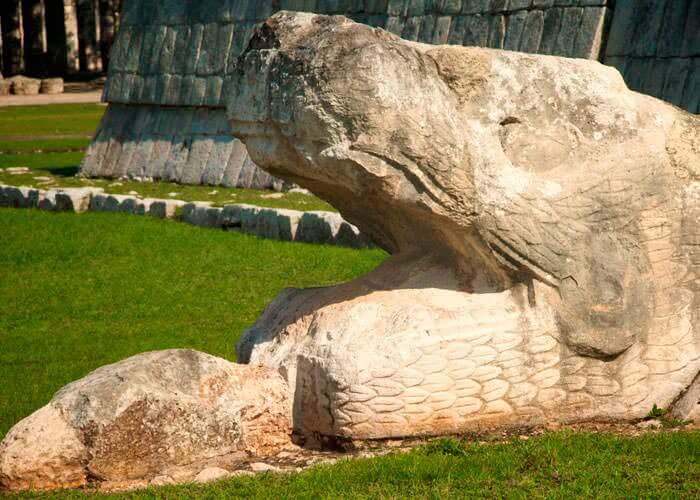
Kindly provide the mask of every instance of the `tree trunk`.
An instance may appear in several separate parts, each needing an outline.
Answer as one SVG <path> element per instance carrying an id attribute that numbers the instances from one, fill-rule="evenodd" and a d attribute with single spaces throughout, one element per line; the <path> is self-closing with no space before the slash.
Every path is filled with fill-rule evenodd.
<path id="1" fill-rule="evenodd" d="M 2 0 L 0 14 L 3 38 L 3 54 L 5 75 L 9 76 L 21 73 L 25 70 L 24 61 L 23 38 L 24 38 L 22 22 L 22 9 L 20 0 Z"/>
<path id="2" fill-rule="evenodd" d="M 107 70 L 109 62 L 109 58 L 117 28 L 119 7 L 120 7 L 118 0 L 99 0 L 100 28 L 100 49 L 103 69 Z"/>
<path id="3" fill-rule="evenodd" d="M 93 72 L 99 72 L 102 68 L 102 60 L 100 56 L 100 45 L 99 47 L 100 32 L 99 9 L 98 0 L 78 0 L 78 9 L 77 13 L 78 17 L 80 52 L 80 67 L 82 71 Z"/>
<path id="4" fill-rule="evenodd" d="M 23 0 L 23 25 L 25 36 L 25 60 L 27 73 L 33 76 L 45 77 L 47 74 L 47 47 L 44 0 Z"/>
<path id="5" fill-rule="evenodd" d="M 64 0 L 64 19 L 66 39 L 66 69 L 67 73 L 76 73 L 80 70 L 79 55 L 79 44 L 76 0 Z"/>
<path id="6" fill-rule="evenodd" d="M 48 70 L 51 75 L 64 75 L 66 72 L 66 60 L 67 56 L 65 27 L 64 22 L 64 0 L 45 0 L 47 38 L 48 46 Z"/>

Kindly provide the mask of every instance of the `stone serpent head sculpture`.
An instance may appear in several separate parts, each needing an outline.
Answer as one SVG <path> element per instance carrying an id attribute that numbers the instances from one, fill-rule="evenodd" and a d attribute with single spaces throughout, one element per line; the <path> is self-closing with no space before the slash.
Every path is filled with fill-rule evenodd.
<path id="1" fill-rule="evenodd" d="M 597 62 L 473 48 L 416 44 L 344 18 L 282 12 L 269 19 L 255 34 L 228 89 L 228 110 L 234 135 L 244 141 L 254 161 L 273 174 L 307 188 L 328 201 L 392 256 L 377 270 L 353 282 L 329 288 L 284 291 L 238 343 L 239 360 L 274 367 L 285 376 L 295 396 L 294 424 L 298 430 L 351 438 L 374 438 L 452 432 L 489 426 L 538 424 L 546 421 L 625 420 L 643 417 L 654 404 L 689 415 L 700 397 L 700 119 L 663 102 L 628 90 L 618 72 Z"/>

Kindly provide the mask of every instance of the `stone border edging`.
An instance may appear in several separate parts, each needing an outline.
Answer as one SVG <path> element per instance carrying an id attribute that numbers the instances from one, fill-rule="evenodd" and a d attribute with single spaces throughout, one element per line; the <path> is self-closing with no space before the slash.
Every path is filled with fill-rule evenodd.
<path id="1" fill-rule="evenodd" d="M 307 243 L 330 244 L 355 248 L 364 248 L 372 246 L 368 239 L 362 235 L 356 227 L 343 220 L 339 213 L 321 211 L 302 211 L 262 207 L 245 204 L 235 204 L 213 208 L 209 202 L 185 202 L 181 200 L 145 198 L 127 195 L 106 194 L 102 188 L 89 187 L 73 188 L 61 188 L 46 190 L 21 186 L 0 185 L 0 207 L 25 208 L 36 208 L 47 211 L 98 212 L 118 212 L 178 220 L 195 226 L 237 231 L 263 238 Z"/>

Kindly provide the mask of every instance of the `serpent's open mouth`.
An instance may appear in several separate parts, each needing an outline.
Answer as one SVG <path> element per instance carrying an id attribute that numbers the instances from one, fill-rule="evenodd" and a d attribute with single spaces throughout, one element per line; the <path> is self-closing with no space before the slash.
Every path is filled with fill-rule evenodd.
<path id="1" fill-rule="evenodd" d="M 689 235 L 700 234 L 695 181 L 678 164 L 695 149 L 668 148 L 667 131 L 688 128 L 675 109 L 646 101 L 626 89 L 618 72 L 590 62 L 459 47 L 434 47 L 406 42 L 387 33 L 340 18 L 280 12 L 256 33 L 234 73 L 227 107 L 233 133 L 245 143 L 254 161 L 273 174 L 306 187 L 338 208 L 342 215 L 392 255 L 380 268 L 350 283 L 322 289 L 284 291 L 239 343 L 239 360 L 276 367 L 294 390 L 296 429 L 350 437 L 379 437 L 457 431 L 480 425 L 643 416 L 652 405 L 674 405 L 700 372 L 700 343 L 696 332 L 699 310 L 697 245 L 685 243 Z"/>

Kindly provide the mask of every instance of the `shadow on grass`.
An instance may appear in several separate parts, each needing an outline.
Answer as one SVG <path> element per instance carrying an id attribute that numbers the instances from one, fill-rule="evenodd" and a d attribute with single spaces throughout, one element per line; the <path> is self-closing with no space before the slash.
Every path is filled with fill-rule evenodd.
<path id="1" fill-rule="evenodd" d="M 79 173 L 80 167 L 77 165 L 74 166 L 50 167 L 37 168 L 36 170 L 42 170 L 47 172 L 54 176 L 61 177 L 74 177 Z"/>

